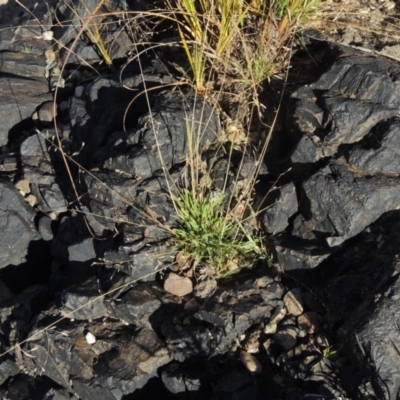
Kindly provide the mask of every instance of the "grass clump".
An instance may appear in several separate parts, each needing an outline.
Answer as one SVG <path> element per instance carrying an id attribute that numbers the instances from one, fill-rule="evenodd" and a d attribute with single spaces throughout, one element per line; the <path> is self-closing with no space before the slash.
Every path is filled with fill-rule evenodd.
<path id="1" fill-rule="evenodd" d="M 306 26 L 309 21 L 317 16 L 319 11 L 326 1 L 322 0 L 279 0 L 272 3 L 272 8 L 280 21 L 279 26 L 280 33 L 294 31 L 298 28 Z"/>
<path id="2" fill-rule="evenodd" d="M 227 212 L 224 204 L 225 196 L 221 194 L 214 197 L 210 195 L 197 194 L 192 191 L 185 189 L 180 196 L 174 199 L 175 208 L 181 224 L 172 230 L 177 251 L 182 252 L 185 258 L 196 266 L 201 262 L 209 264 L 215 268 L 217 277 L 230 272 L 234 272 L 239 269 L 239 264 L 260 259 L 265 253 L 261 239 L 255 239 L 243 226 L 244 221 L 237 220 L 232 213 Z"/>

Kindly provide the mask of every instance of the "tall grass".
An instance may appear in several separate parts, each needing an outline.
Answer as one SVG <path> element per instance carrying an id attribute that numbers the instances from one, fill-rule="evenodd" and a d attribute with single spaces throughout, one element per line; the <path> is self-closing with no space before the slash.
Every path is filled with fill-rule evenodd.
<path id="1" fill-rule="evenodd" d="M 166 0 L 167 7 L 174 13 L 181 42 L 191 68 L 195 86 L 198 93 L 203 94 L 205 90 L 207 76 L 212 80 L 217 81 L 219 76 L 232 76 L 234 80 L 244 82 L 256 89 L 262 81 L 285 69 L 287 65 L 287 49 L 290 45 L 289 41 L 294 33 L 300 26 L 304 26 L 311 18 L 315 17 L 322 5 L 324 0 L 275 0 L 270 3 L 260 0 Z"/>
<path id="2" fill-rule="evenodd" d="M 98 52 L 107 66 L 114 72 L 116 71 L 113 62 L 104 42 L 101 33 L 101 17 L 97 16 L 100 13 L 92 12 L 86 20 L 80 15 L 80 10 L 76 9 L 74 6 L 69 4 L 68 2 L 64 1 L 65 6 L 69 9 L 78 20 L 80 22 L 81 26 L 91 43 Z M 101 6 L 105 0 L 101 0 L 99 4 Z"/>

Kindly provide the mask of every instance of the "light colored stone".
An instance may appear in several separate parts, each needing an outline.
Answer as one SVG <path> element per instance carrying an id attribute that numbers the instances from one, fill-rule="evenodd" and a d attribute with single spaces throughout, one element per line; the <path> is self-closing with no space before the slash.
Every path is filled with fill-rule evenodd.
<path id="1" fill-rule="evenodd" d="M 269 349 L 272 343 L 272 342 L 271 338 L 267 339 L 263 344 L 264 349 L 267 353 Z"/>
<path id="2" fill-rule="evenodd" d="M 6 76 L 0 77 L 0 93 L 1 113 L 0 136 L 0 147 L 8 144 L 9 140 L 9 131 L 22 121 L 31 117 L 36 108 L 46 100 L 51 100 L 52 96 L 51 93 L 47 93 L 49 90 L 48 83 L 44 78 L 40 79 L 34 79 L 20 78 L 15 75 L 13 76 Z M 36 55 L 31 55 L 36 59 L 35 63 L 40 64 Z"/>
<path id="3" fill-rule="evenodd" d="M 330 346 L 330 343 L 327 337 L 324 333 L 319 333 L 319 334 L 315 336 L 315 342 L 317 345 L 325 348 Z"/>
<path id="4" fill-rule="evenodd" d="M 186 277 L 182 277 L 175 273 L 171 272 L 166 279 L 164 283 L 164 290 L 179 297 L 182 297 L 192 292 L 193 290 L 193 285 L 190 279 Z"/>
<path id="5" fill-rule="evenodd" d="M 56 54 L 53 50 L 49 49 L 45 51 L 45 53 L 46 63 L 49 64 L 53 63 L 56 59 Z"/>
<path id="6" fill-rule="evenodd" d="M 264 333 L 267 334 L 275 334 L 277 331 L 277 324 L 273 322 L 269 322 L 265 327 L 264 329 Z"/>
<path id="7" fill-rule="evenodd" d="M 26 200 L 31 207 L 35 207 L 38 203 L 36 196 L 32 195 L 34 194 L 29 194 L 26 198 Z"/>
<path id="8" fill-rule="evenodd" d="M 45 122 L 51 122 L 57 115 L 57 105 L 55 105 L 52 101 L 44 103 L 39 107 L 38 114 L 37 114 L 40 121 Z"/>
<path id="9" fill-rule="evenodd" d="M 274 311 L 269 321 L 266 325 L 264 329 L 264 333 L 267 334 L 276 334 L 278 325 L 285 316 L 287 312 L 286 308 L 282 305 L 278 305 Z"/>
<path id="10" fill-rule="evenodd" d="M 262 371 L 262 367 L 260 363 L 254 355 L 250 354 L 245 351 L 242 350 L 240 353 L 240 359 L 248 371 L 253 372 L 251 373 L 260 374 Z"/>
<path id="11" fill-rule="evenodd" d="M 301 290 L 299 288 L 295 288 L 290 291 L 284 296 L 283 300 L 289 314 L 291 314 L 295 316 L 297 316 L 303 313 L 303 302 Z"/>
<path id="12" fill-rule="evenodd" d="M 270 277 L 265 275 L 265 276 L 259 278 L 255 281 L 254 286 L 258 288 L 264 288 L 270 284 L 274 281 L 274 279 Z"/>
<path id="13" fill-rule="evenodd" d="M 384 6 L 388 11 L 394 9 L 396 7 L 396 3 L 393 1 L 388 1 L 384 3 Z"/>
<path id="14" fill-rule="evenodd" d="M 285 316 L 287 313 L 287 311 L 283 305 L 278 305 L 270 319 L 270 322 L 272 322 L 276 324 L 279 324 Z"/>
<path id="15" fill-rule="evenodd" d="M 26 179 L 20 179 L 15 185 L 15 186 L 22 196 L 25 196 L 31 193 L 30 184 L 30 182 Z"/>
<path id="16" fill-rule="evenodd" d="M 54 33 L 52 32 L 54 31 L 44 31 L 42 34 L 43 39 L 47 41 L 49 41 L 53 40 Z"/>

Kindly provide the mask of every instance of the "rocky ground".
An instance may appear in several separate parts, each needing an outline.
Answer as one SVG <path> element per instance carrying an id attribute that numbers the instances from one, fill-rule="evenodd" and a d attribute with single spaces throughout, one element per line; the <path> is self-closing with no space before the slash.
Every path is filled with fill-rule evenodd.
<path id="1" fill-rule="evenodd" d="M 256 183 L 255 199 L 262 200 L 263 210 L 259 217 L 274 265 L 263 262 L 228 279 L 216 281 L 206 264 L 184 277 L 175 266 L 177 257 L 168 250 L 170 234 L 159 225 L 173 226 L 178 218 L 167 190 L 171 182 L 184 181 L 187 148 L 184 118 L 189 109 L 204 133 L 200 143 L 204 161 L 216 183 L 227 168 L 244 186 L 254 167 L 255 157 L 238 152 L 236 159 L 212 147 L 222 126 L 220 116 L 206 99 L 201 100 L 187 87 L 179 91 L 164 88 L 174 80 L 163 62 L 149 53 L 125 65 L 133 44 L 131 35 L 111 20 L 108 34 L 117 38 L 112 55 L 123 67 L 99 74 L 81 64 L 83 59 L 103 71 L 93 47 L 82 42 L 69 58 L 54 43 L 70 44 L 77 37 L 73 24 L 60 29 L 50 17 L 57 0 L 48 3 L 0 5 L 0 121 L 0 397 L 7 400 L 56 399 L 140 399 L 159 396 L 166 399 L 397 399 L 400 391 L 400 211 L 400 69 L 395 52 L 376 54 L 389 47 L 348 40 L 350 34 L 343 30 L 338 37 L 325 38 L 310 31 L 304 33 L 302 44 L 293 50 L 292 65 L 275 130 Z M 272 79 L 264 95 L 271 111 L 282 88 L 281 81 Z M 130 101 L 145 88 L 150 89 L 151 115 L 144 95 Z M 394 15 L 397 8 L 385 3 L 386 10 Z M 113 11 L 124 2 L 108 2 Z M 145 7 L 145 2 L 130 3 L 128 7 Z M 258 127 L 257 135 L 265 140 L 266 134 Z"/>

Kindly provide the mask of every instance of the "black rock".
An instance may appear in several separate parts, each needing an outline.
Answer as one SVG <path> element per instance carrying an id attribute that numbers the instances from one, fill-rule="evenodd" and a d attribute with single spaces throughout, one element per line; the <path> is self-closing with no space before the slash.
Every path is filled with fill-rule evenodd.
<path id="1" fill-rule="evenodd" d="M 12 128 L 29 118 L 38 106 L 44 102 L 52 100 L 52 96 L 49 92 L 47 82 L 44 78 L 28 79 L 13 77 L 3 77 L 0 78 L 0 102 L 2 105 L 0 115 L 2 123 L 0 127 L 0 147 L 6 145 L 11 140 L 15 140 L 14 135 L 18 135 L 19 139 L 21 132 L 15 132 L 12 136 Z"/>
<path id="2" fill-rule="evenodd" d="M 289 224 L 288 219 L 297 212 L 298 207 L 296 189 L 293 183 L 291 183 L 280 188 L 278 195 L 274 196 L 273 203 L 267 207 L 263 220 L 265 226 L 268 232 L 274 233 L 278 233 L 283 231 Z"/>
<path id="3" fill-rule="evenodd" d="M 154 280 L 156 274 L 171 265 L 175 258 L 175 254 L 170 247 L 159 245 L 160 246 L 154 245 L 155 246 L 144 247 L 137 251 L 133 252 L 128 248 L 127 252 L 124 251 L 123 246 L 118 252 L 110 251 L 105 253 L 105 266 L 108 268 L 115 268 L 126 273 L 135 281 L 150 281 Z"/>
<path id="4" fill-rule="evenodd" d="M 85 96 L 81 99 L 72 98 L 70 106 L 70 117 L 73 127 L 72 134 L 80 153 L 75 159 L 86 168 L 96 163 L 96 156 L 92 161 L 92 155 L 105 145 L 112 134 L 125 128 L 123 121 L 126 116 L 126 129 L 136 126 L 139 116 L 146 112 L 148 108 L 145 96 L 141 96 L 135 101 L 134 106 L 129 106 L 137 91 L 143 91 L 143 78 L 148 88 L 162 84 L 162 79 L 158 73 L 145 74 L 149 64 L 152 71 L 150 60 L 142 59 L 142 65 L 145 70 L 142 76 L 139 67 L 136 63 L 131 67 L 136 69 L 130 71 L 131 77 L 121 80 L 120 74 L 110 78 L 100 78 L 94 81 L 90 86 L 85 89 Z"/>
<path id="5" fill-rule="evenodd" d="M 49 291 L 43 285 L 36 285 L 27 288 L 17 295 L 1 302 L 0 305 L 0 340 L 4 345 L 3 349 L 5 351 L 16 345 L 27 337 L 32 324 L 40 310 L 48 300 Z M 12 364 L 6 362 L 2 367 L 2 374 L 13 374 L 14 368 Z M 23 363 L 21 351 L 16 352 L 16 360 L 21 368 Z"/>
<path id="6" fill-rule="evenodd" d="M 217 138 L 219 127 L 217 118 L 210 106 L 192 93 L 184 93 L 177 91 L 160 93 L 154 100 L 154 104 L 151 112 L 140 118 L 138 129 L 125 138 L 128 147 L 120 156 L 115 156 L 109 159 L 104 163 L 103 167 L 114 171 L 118 170 L 138 179 L 146 179 L 158 172 L 169 170 L 175 165 L 186 161 L 187 155 L 195 151 L 201 154 L 207 144 L 213 143 Z M 113 145 L 121 146 L 120 140 Z"/>
<path id="7" fill-rule="evenodd" d="M 64 290 L 62 294 L 62 305 L 60 309 L 62 315 L 72 319 L 72 318 L 80 320 L 91 320 L 103 317 L 109 315 L 108 309 L 104 302 L 104 298 L 101 296 L 99 284 L 96 278 L 92 277 L 83 283 L 71 286 Z"/>
<path id="8" fill-rule="evenodd" d="M 7 51 L 0 54 L 0 71 L 4 73 L 11 74 L 19 75 L 23 77 L 36 77 L 41 78 L 45 76 L 45 67 L 46 63 L 43 54 L 29 54 L 21 52 L 20 53 Z M 24 46 L 29 46 L 29 42 L 24 44 Z"/>
<path id="9" fill-rule="evenodd" d="M 0 361 L 0 385 L 3 385 L 4 382 L 11 377 L 15 376 L 16 375 L 20 372 L 20 369 L 17 364 L 10 359 L 5 359 L 7 360 Z"/>
<path id="10" fill-rule="evenodd" d="M 67 211 L 67 201 L 64 194 L 69 184 L 69 179 L 66 174 L 60 172 L 64 170 L 62 162 L 59 153 L 52 145 L 51 137 L 49 133 L 37 133 L 25 140 L 21 146 L 21 159 L 25 178 L 29 180 L 32 192 L 36 197 L 42 211 L 46 213 L 53 213 L 57 215 L 63 212 Z"/>
<path id="11" fill-rule="evenodd" d="M 33 221 L 35 216 L 34 212 L 10 181 L 5 177 L 0 177 L 0 228 L 2 233 L 0 243 L 0 269 L 10 265 L 18 265 L 25 262 L 32 241 L 39 241 L 41 237 L 35 228 Z"/>
<path id="12" fill-rule="evenodd" d="M 376 220 L 383 214 L 400 206 L 400 193 L 398 189 L 398 179 L 388 176 L 370 176 L 354 170 L 342 159 L 332 162 L 326 167 L 315 174 L 302 184 L 300 207 L 301 213 L 314 221 L 314 230 L 327 236 L 327 243 L 331 246 L 336 246 L 359 233 Z"/>
<path id="13" fill-rule="evenodd" d="M 311 269 L 315 268 L 323 262 L 327 258 L 328 258 L 331 252 L 317 240 L 307 240 L 294 236 L 285 235 L 280 237 L 275 237 L 271 239 L 275 254 L 281 268 L 286 271 L 294 270 Z"/>
<path id="14" fill-rule="evenodd" d="M 136 285 L 136 287 L 123 294 L 117 301 L 110 305 L 111 309 L 110 314 L 127 323 L 142 327 L 151 328 L 149 320 L 151 314 L 157 310 L 161 305 L 161 301 L 160 299 L 163 293 L 155 284 L 148 283 Z"/>
<path id="15" fill-rule="evenodd" d="M 398 147 L 400 132 L 400 121 L 397 117 L 382 124 L 378 124 L 363 141 L 349 151 L 348 162 L 368 174 L 400 174 L 400 157 Z"/>
<path id="16" fill-rule="evenodd" d="M 34 342 L 29 344 L 29 351 L 35 354 L 34 362 L 41 371 L 41 374 L 48 377 L 72 393 L 76 393 L 79 398 L 90 399 L 120 399 L 125 395 L 143 387 L 150 378 L 156 375 L 158 368 L 168 363 L 171 359 L 168 351 L 153 331 L 145 330 L 135 331 L 116 323 L 110 323 L 106 326 L 93 323 L 85 329 L 82 325 L 73 327 L 65 325 L 63 331 L 52 330 L 45 333 L 31 332 L 36 335 Z M 85 338 L 87 330 L 96 338 L 95 343 L 90 344 Z"/>
<path id="17" fill-rule="evenodd" d="M 183 365 L 177 363 L 169 364 L 166 369 L 162 371 L 161 377 L 164 384 L 170 393 L 174 394 L 176 399 L 188 399 L 192 400 L 210 398 L 211 394 L 210 378 L 210 374 L 202 368 L 195 369 L 193 366 Z"/>
<path id="18" fill-rule="evenodd" d="M 397 351 L 400 341 L 400 334 L 396 321 L 399 312 L 400 286 L 399 278 L 400 265 L 398 259 L 400 222 L 398 210 L 385 215 L 369 228 L 369 232 L 364 232 L 356 237 L 338 253 L 328 260 L 317 284 L 325 303 L 337 314 L 333 321 L 338 328 L 339 340 L 342 344 L 347 356 L 362 377 L 367 377 L 372 383 L 376 398 L 391 399 L 396 397 L 400 389 L 400 382 L 397 370 L 400 355 Z M 355 398 L 363 398 L 354 385 L 351 390 Z"/>
<path id="19" fill-rule="evenodd" d="M 338 151 L 339 145 L 355 143 L 364 138 L 380 121 L 397 116 L 397 111 L 400 104 L 400 98 L 397 93 L 397 89 L 400 85 L 400 71 L 396 65 L 386 60 L 367 56 L 362 56 L 354 52 L 346 51 L 335 62 L 333 66 L 314 83 L 300 88 L 294 91 L 291 96 L 295 104 L 295 116 L 297 123 L 297 128 L 306 135 L 300 141 L 292 155 L 292 163 L 311 163 L 325 157 L 334 155 Z"/>

